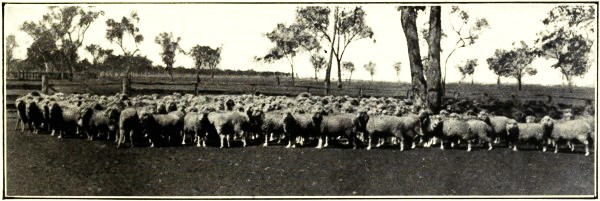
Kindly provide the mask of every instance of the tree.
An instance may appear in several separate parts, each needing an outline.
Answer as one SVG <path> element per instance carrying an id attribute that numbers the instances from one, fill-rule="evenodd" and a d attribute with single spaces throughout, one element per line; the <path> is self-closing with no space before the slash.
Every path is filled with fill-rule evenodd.
<path id="1" fill-rule="evenodd" d="M 441 6 L 431 6 L 429 14 L 430 14 L 429 21 L 429 32 L 427 40 L 428 46 L 429 46 L 428 50 L 428 67 L 426 71 L 427 83 L 427 105 L 429 109 L 436 113 L 441 109 L 442 101 L 442 97 L 444 93 L 444 90 L 442 86 L 440 62 L 441 44 L 440 42 L 442 33 L 441 24 Z"/>
<path id="2" fill-rule="evenodd" d="M 356 7 L 353 9 L 346 10 L 346 8 L 335 7 L 335 10 L 332 14 L 330 8 L 318 6 L 307 6 L 309 7 L 298 8 L 296 18 L 297 23 L 305 29 L 312 33 L 315 38 L 324 38 L 330 45 L 330 57 L 325 76 L 326 93 L 329 93 L 331 69 L 332 62 L 334 55 L 337 62 L 338 76 L 338 88 L 342 88 L 341 69 L 343 56 L 349 44 L 355 41 L 366 38 L 372 38 L 373 32 L 369 26 L 367 26 L 364 17 L 366 14 L 364 10 L 360 7 Z M 330 18 L 333 18 L 333 33 L 329 33 Z"/>
<path id="3" fill-rule="evenodd" d="M 129 18 L 123 17 L 119 23 L 113 19 L 108 19 L 106 22 L 107 27 L 106 38 L 112 43 L 116 43 L 121 49 L 123 53 L 126 57 L 131 58 L 139 51 L 138 45 L 143 41 L 144 38 L 136 24 L 139 23 L 140 19 L 135 11 L 131 13 Z M 132 38 L 135 46 L 135 50 L 128 50 L 125 43 L 124 39 L 129 36 Z M 131 63 L 127 65 L 127 66 L 124 76 L 128 78 L 133 64 Z"/>
<path id="4" fill-rule="evenodd" d="M 349 62 L 343 62 L 343 66 L 344 70 L 345 70 L 351 73 L 350 74 L 350 75 L 348 80 L 350 83 L 352 75 L 355 70 L 355 67 L 353 63 L 348 61 Z"/>
<path id="5" fill-rule="evenodd" d="M 374 82 L 373 77 L 376 71 L 376 64 L 371 61 L 370 62 L 366 64 L 363 66 L 366 71 L 369 72 L 369 73 L 371 77 L 371 82 Z"/>
<path id="6" fill-rule="evenodd" d="M 317 77 L 318 72 L 324 68 L 326 63 L 325 58 L 325 57 L 318 54 L 312 54 L 310 58 L 310 61 L 314 69 L 314 77 L 316 82 L 318 82 L 318 75 Z"/>
<path id="7" fill-rule="evenodd" d="M 85 50 L 88 51 L 92 56 L 92 63 L 95 67 L 96 66 L 100 63 L 104 62 L 109 55 L 112 55 L 113 50 L 111 49 L 105 49 L 98 45 L 94 44 L 91 44 L 87 46 L 86 45 Z"/>
<path id="8" fill-rule="evenodd" d="M 295 84 L 294 71 L 294 57 L 302 51 L 305 50 L 311 50 L 320 46 L 313 41 L 316 41 L 312 35 L 307 33 L 301 26 L 294 24 L 287 26 L 280 23 L 274 30 L 264 35 L 275 45 L 265 56 L 255 58 L 255 60 L 260 61 L 264 61 L 270 63 L 285 58 L 289 63 L 291 68 L 292 84 Z"/>
<path id="9" fill-rule="evenodd" d="M 564 78 L 566 79 L 571 93 L 573 89 L 573 77 L 578 76 L 582 76 L 586 74 L 592 62 L 591 54 L 595 36 L 593 33 L 595 32 L 594 22 L 596 13 L 593 6 L 558 6 L 550 11 L 547 18 L 541 21 L 551 29 L 540 33 L 540 38 L 536 40 L 541 53 L 545 58 L 553 59 L 557 62 L 550 67 L 559 69 Z"/>
<path id="10" fill-rule="evenodd" d="M 15 60 L 14 55 L 14 53 L 15 49 L 19 47 L 14 34 L 11 34 L 6 37 L 5 47 L 6 53 L 6 61 L 5 59 L 7 69 L 9 69 L 9 71 L 13 70 L 15 66 L 13 66 L 13 61 Z"/>
<path id="11" fill-rule="evenodd" d="M 60 58 L 61 64 L 66 66 L 72 75 L 79 57 L 77 53 L 78 49 L 82 46 L 85 36 L 85 34 L 90 26 L 99 16 L 104 15 L 104 11 L 96 11 L 92 9 L 94 7 L 88 7 L 88 9 L 84 9 L 78 6 L 67 6 L 63 7 L 49 6 L 50 12 L 44 15 L 42 20 L 36 23 L 30 21 L 26 22 L 22 25 L 21 29 L 33 37 L 35 41 L 44 35 L 52 37 L 55 42 L 59 52 L 53 56 Z M 49 39 L 45 41 L 49 42 Z"/>
<path id="12" fill-rule="evenodd" d="M 525 42 L 521 41 L 521 47 L 516 47 L 511 50 L 496 50 L 493 56 L 487 59 L 488 64 L 491 70 L 495 73 L 500 76 L 507 77 L 512 77 L 517 79 L 519 92 L 522 88 L 522 78 L 527 75 L 535 75 L 537 72 L 537 70 L 530 66 L 530 65 L 539 53 L 533 48 L 529 47 Z"/>
<path id="13" fill-rule="evenodd" d="M 44 32 L 37 34 L 33 42 L 27 50 L 27 59 L 30 63 L 35 64 L 41 69 L 45 69 L 46 71 L 50 71 L 52 67 L 59 66 L 58 64 L 60 59 L 59 52 L 55 39 L 50 32 L 44 30 Z"/>
<path id="14" fill-rule="evenodd" d="M 214 49 L 208 46 L 203 46 L 197 45 L 191 48 L 190 53 L 195 63 L 195 66 L 197 70 L 197 80 L 199 83 L 199 73 L 201 68 L 207 68 L 211 70 L 211 78 L 214 82 L 214 74 L 217 69 L 219 64 L 221 60 L 221 55 L 222 48 L 220 47 Z"/>
<path id="15" fill-rule="evenodd" d="M 402 63 L 399 61 L 395 63 L 394 62 L 393 67 L 396 72 L 397 78 L 399 83 L 400 81 L 400 75 Z"/>
<path id="16" fill-rule="evenodd" d="M 401 22 L 404 34 L 406 38 L 407 44 L 408 53 L 411 72 L 411 81 L 412 85 L 411 90 L 414 95 L 414 104 L 418 106 L 425 106 L 427 93 L 427 84 L 424 77 L 423 72 L 423 65 L 421 61 L 422 58 L 420 53 L 419 44 L 419 40 L 417 31 L 416 20 L 418 10 L 424 10 L 426 7 L 418 6 L 400 6 L 396 9 L 401 12 Z"/>
<path id="17" fill-rule="evenodd" d="M 162 58 L 162 60 L 165 64 L 166 65 L 166 69 L 171 77 L 171 81 L 173 81 L 173 71 L 172 73 L 173 66 L 174 61 L 175 63 L 175 58 L 177 51 L 182 51 L 179 45 L 180 41 L 181 41 L 181 37 L 179 37 L 175 38 L 172 33 L 162 32 L 155 38 L 155 42 L 160 45 L 162 49 L 161 50 L 160 54 Z"/>
<path id="18" fill-rule="evenodd" d="M 465 64 L 466 65 L 460 66 L 462 65 L 457 65 L 457 67 L 459 70 L 462 76 L 461 79 L 461 83 L 466 77 L 467 76 L 471 76 L 471 84 L 473 84 L 473 76 L 475 69 L 475 68 L 478 64 L 477 65 L 478 60 L 476 59 L 468 59 Z"/>
<path id="19" fill-rule="evenodd" d="M 472 21 L 467 11 L 461 9 L 457 6 L 452 6 L 450 14 L 448 21 L 452 28 L 453 33 L 455 33 L 458 38 L 453 48 L 448 55 L 445 60 L 444 67 L 444 73 L 442 81 L 442 89 L 445 90 L 445 85 L 447 68 L 447 64 L 449 59 L 453 54 L 456 51 L 460 48 L 463 48 L 475 44 L 484 29 L 488 29 L 490 26 L 486 18 L 479 18 Z M 460 23 L 459 27 L 455 26 L 451 21 L 459 19 L 461 23 Z M 469 26 L 468 30 L 464 29 L 466 25 Z"/>

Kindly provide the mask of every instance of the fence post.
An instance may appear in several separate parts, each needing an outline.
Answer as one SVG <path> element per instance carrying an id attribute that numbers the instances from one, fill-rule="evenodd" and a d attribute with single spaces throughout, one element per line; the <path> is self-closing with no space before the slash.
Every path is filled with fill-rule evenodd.
<path id="1" fill-rule="evenodd" d="M 122 93 L 126 95 L 130 95 L 131 87 L 130 78 L 128 77 L 124 77 L 122 80 Z"/>
<path id="2" fill-rule="evenodd" d="M 309 85 L 307 88 L 307 91 L 305 92 L 310 93 L 310 91 L 311 87 Z"/>
<path id="3" fill-rule="evenodd" d="M 43 94 L 48 94 L 48 89 L 49 85 L 47 75 L 43 74 L 41 77 L 41 90 Z"/>

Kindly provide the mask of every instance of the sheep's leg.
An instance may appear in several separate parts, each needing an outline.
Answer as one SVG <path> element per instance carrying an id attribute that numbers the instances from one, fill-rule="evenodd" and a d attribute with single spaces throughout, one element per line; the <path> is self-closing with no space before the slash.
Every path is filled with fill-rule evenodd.
<path id="1" fill-rule="evenodd" d="M 15 131 L 19 130 L 18 129 L 19 124 L 21 123 L 21 120 L 20 117 L 16 123 L 14 129 L 15 127 Z"/>
<path id="2" fill-rule="evenodd" d="M 226 139 L 227 147 L 230 148 L 231 146 L 230 145 L 231 135 L 226 135 Z"/>
<path id="3" fill-rule="evenodd" d="M 129 137 L 131 145 L 131 147 L 135 147 L 134 138 L 134 131 L 132 130 L 130 131 L 129 132 Z"/>
<path id="4" fill-rule="evenodd" d="M 202 140 L 202 145 L 203 147 L 207 147 L 206 143 L 207 139 L 207 137 L 203 137 Z"/>
<path id="5" fill-rule="evenodd" d="M 488 150 L 492 150 L 493 148 L 493 144 L 490 140 L 488 143 L 489 148 L 488 149 Z"/>
<path id="6" fill-rule="evenodd" d="M 572 153 L 573 151 L 574 153 L 575 148 L 574 143 L 573 145 L 571 141 L 568 141 L 567 143 Z"/>
<path id="7" fill-rule="evenodd" d="M 316 148 L 319 149 L 324 148 L 322 147 L 323 141 L 323 136 L 319 136 L 318 143 L 318 144 Z"/>
<path id="8" fill-rule="evenodd" d="M 400 147 L 400 151 L 404 151 L 404 141 L 403 140 L 399 140 Z"/>
<path id="9" fill-rule="evenodd" d="M 467 142 L 467 151 L 470 152 L 472 148 L 471 145 L 472 147 L 472 142 L 473 141 L 469 140 Z"/>
<path id="10" fill-rule="evenodd" d="M 453 148 L 454 148 L 455 145 L 454 142 L 451 142 L 450 147 Z"/>
<path id="11" fill-rule="evenodd" d="M 517 145 L 515 144 L 514 143 L 512 151 L 513 150 L 514 151 L 518 151 Z"/>
<path id="12" fill-rule="evenodd" d="M 584 143 L 585 147 L 585 156 L 589 156 L 590 152 L 589 143 L 586 139 L 583 143 Z"/>
<path id="13" fill-rule="evenodd" d="M 201 147 L 202 145 L 203 144 L 199 144 L 201 143 L 199 142 L 203 140 L 200 140 L 200 136 L 198 135 L 196 135 L 196 147 Z"/>
<path id="14" fill-rule="evenodd" d="M 416 147 L 416 143 L 414 140 L 412 143 L 411 149 L 415 149 Z"/>
<path id="15" fill-rule="evenodd" d="M 265 140 L 263 146 L 263 147 L 267 147 L 268 146 L 269 136 L 265 135 Z M 271 132 L 271 138 L 273 134 Z"/>
<path id="16" fill-rule="evenodd" d="M 243 146 L 244 147 L 246 147 L 247 143 L 247 133 L 246 135 L 244 131 L 241 131 L 241 135 Z"/>
<path id="17" fill-rule="evenodd" d="M 328 145 L 329 137 L 327 136 L 325 136 L 325 142 L 324 147 L 328 147 Z"/>
<path id="18" fill-rule="evenodd" d="M 444 142 L 442 141 L 440 141 L 440 149 L 443 150 L 444 150 Z"/>
<path id="19" fill-rule="evenodd" d="M 557 144 L 553 141 L 554 145 L 555 143 L 555 148 L 554 153 L 558 153 L 558 151 L 559 145 Z"/>
<path id="20" fill-rule="evenodd" d="M 182 140 L 181 144 L 184 145 L 186 145 L 187 132 L 183 132 Z"/>
<path id="21" fill-rule="evenodd" d="M 366 149 L 369 150 L 371 150 L 372 137 L 369 137 L 368 141 L 367 139 L 368 143 L 367 141 L 368 144 Z"/>
<path id="22" fill-rule="evenodd" d="M 125 133 L 124 130 L 120 129 L 119 131 L 119 135 L 117 143 L 117 148 L 120 148 L 122 143 L 124 142 Z M 55 131 L 54 129 L 53 131 Z"/>
<path id="23" fill-rule="evenodd" d="M 547 146 L 546 145 L 542 145 L 542 151 L 545 152 L 547 151 Z"/>
<path id="24" fill-rule="evenodd" d="M 224 148 L 224 145 L 225 135 L 219 134 L 220 140 L 220 148 Z"/>

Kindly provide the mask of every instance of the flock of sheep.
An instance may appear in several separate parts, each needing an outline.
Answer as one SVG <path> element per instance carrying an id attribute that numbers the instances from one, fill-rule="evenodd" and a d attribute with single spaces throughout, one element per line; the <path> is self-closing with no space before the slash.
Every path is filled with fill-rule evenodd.
<path id="1" fill-rule="evenodd" d="M 591 104 L 582 109 L 572 106 L 549 106 L 545 103 L 532 101 L 521 103 L 514 100 L 502 101 L 455 99 L 445 100 L 443 109 L 437 115 L 413 105 L 410 99 L 382 98 L 357 98 L 345 96 L 314 96 L 304 93 L 292 98 L 283 96 L 239 95 L 195 96 L 190 94 L 154 95 L 141 95 L 130 97 L 120 94 L 105 96 L 85 94 L 58 94 L 48 95 L 32 92 L 16 100 L 18 119 L 15 129 L 20 125 L 23 133 L 26 126 L 34 133 L 48 132 L 59 137 L 85 137 L 89 140 L 114 140 L 119 148 L 125 145 L 136 146 L 173 146 L 192 144 L 207 146 L 207 142 L 218 137 L 220 147 L 230 147 L 230 141 L 239 139 L 244 147 L 249 139 L 267 146 L 276 141 L 287 143 L 287 147 L 306 146 L 305 142 L 316 142 L 316 148 L 328 147 L 331 141 L 341 144 L 349 144 L 352 148 L 379 146 L 386 144 L 397 146 L 403 151 L 407 145 L 412 148 L 438 146 L 442 149 L 466 143 L 466 150 L 471 151 L 473 145 L 491 148 L 500 144 L 505 144 L 515 151 L 524 144 L 536 145 L 544 151 L 552 145 L 555 153 L 566 145 L 572 152 L 577 144 L 585 144 L 585 154 L 589 155 L 589 146 L 595 141 L 594 110 Z"/>

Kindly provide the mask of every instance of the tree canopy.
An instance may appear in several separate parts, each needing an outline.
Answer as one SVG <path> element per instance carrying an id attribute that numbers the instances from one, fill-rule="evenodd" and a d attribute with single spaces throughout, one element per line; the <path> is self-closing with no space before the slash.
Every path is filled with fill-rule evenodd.
<path id="1" fill-rule="evenodd" d="M 179 45 L 181 41 L 181 37 L 177 37 L 175 38 L 172 33 L 162 32 L 155 39 L 155 43 L 156 43 L 161 46 L 161 50 L 160 55 L 162 58 L 163 63 L 166 65 L 166 69 L 170 76 L 172 81 L 173 81 L 173 73 L 172 70 L 174 61 L 175 63 L 175 58 L 177 51 L 181 51 L 180 45 Z"/>
<path id="2" fill-rule="evenodd" d="M 533 75 L 537 74 L 537 70 L 529 65 L 533 62 L 532 61 L 540 54 L 537 50 L 528 46 L 525 42 L 521 41 L 520 46 L 515 48 L 511 50 L 503 50 L 497 49 L 492 57 L 491 57 L 486 60 L 488 64 L 490 69 L 496 74 L 503 77 L 511 77 L 517 79 L 518 85 L 518 89 L 521 90 L 522 88 L 522 78 L 527 75 Z"/>

